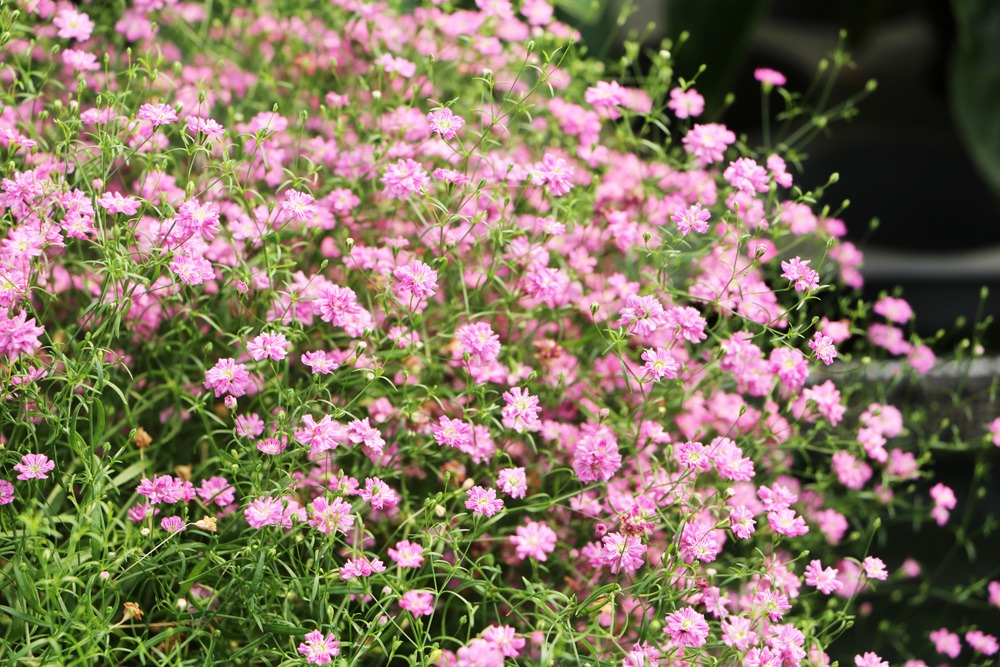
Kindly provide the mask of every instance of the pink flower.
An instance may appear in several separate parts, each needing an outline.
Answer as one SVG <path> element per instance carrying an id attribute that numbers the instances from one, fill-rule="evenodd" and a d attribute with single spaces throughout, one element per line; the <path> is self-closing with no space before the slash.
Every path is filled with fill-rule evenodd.
<path id="1" fill-rule="evenodd" d="M 341 433 L 341 426 L 326 414 L 318 423 L 313 416 L 307 414 L 302 417 L 301 422 L 302 426 L 294 431 L 293 435 L 298 442 L 310 446 L 312 455 L 320 454 L 325 451 L 336 449 L 339 444 L 337 438 Z"/>
<path id="2" fill-rule="evenodd" d="M 688 606 L 678 610 L 666 617 L 666 623 L 664 631 L 677 647 L 699 647 L 706 644 L 709 632 L 709 627 L 704 616 Z"/>
<path id="3" fill-rule="evenodd" d="M 362 420 L 354 419 L 347 427 L 347 435 L 351 442 L 357 444 L 361 444 L 373 455 L 378 456 L 382 454 L 385 444 L 380 432 L 374 427 L 370 425 L 368 417 Z"/>
<path id="4" fill-rule="evenodd" d="M 400 599 L 399 604 L 401 608 L 410 612 L 413 616 L 432 615 L 434 610 L 434 596 L 431 591 L 423 590 L 412 590 L 405 593 Z"/>
<path id="5" fill-rule="evenodd" d="M 658 348 L 645 350 L 640 357 L 645 361 L 644 368 L 647 372 L 647 376 L 654 381 L 676 378 L 680 367 L 678 363 L 665 348 L 659 347 Z"/>
<path id="6" fill-rule="evenodd" d="M 509 626 L 500 626 L 492 625 L 482 632 L 482 638 L 489 642 L 499 649 L 505 657 L 514 658 L 519 657 L 522 650 L 526 644 L 526 640 L 522 637 L 517 637 L 515 629 Z"/>
<path id="7" fill-rule="evenodd" d="M 267 497 L 256 499 L 250 502 L 244 511 L 244 515 L 251 527 L 259 529 L 265 526 L 283 522 L 284 515 L 284 507 L 281 500 L 277 498 Z"/>
<path id="8" fill-rule="evenodd" d="M 419 193 L 428 186 L 430 180 L 426 172 L 420 164 L 410 159 L 401 159 L 388 167 L 381 180 L 385 187 L 384 192 L 388 198 L 403 200 L 408 199 L 412 196 Z"/>
<path id="9" fill-rule="evenodd" d="M 355 523 L 355 516 L 351 514 L 351 506 L 341 498 L 336 498 L 331 502 L 321 495 L 310 503 L 312 517 L 308 520 L 309 525 L 315 528 L 325 535 L 335 534 L 337 531 L 346 533 Z"/>
<path id="10" fill-rule="evenodd" d="M 691 206 L 686 208 L 676 206 L 670 220 L 676 223 L 679 231 L 685 236 L 694 231 L 704 234 L 709 230 L 708 220 L 711 216 L 710 212 L 701 208 L 701 203 L 696 203 Z"/>
<path id="11" fill-rule="evenodd" d="M 55 464 L 44 454 L 24 454 L 21 459 L 21 463 L 13 465 L 13 469 L 20 473 L 17 477 L 18 480 L 42 479 L 49 479 L 46 473 L 51 471 L 55 468 Z"/>
<path id="12" fill-rule="evenodd" d="M 497 478 L 497 487 L 504 493 L 513 498 L 524 498 L 527 491 L 527 482 L 524 467 L 506 468 L 499 471 Z"/>
<path id="13" fill-rule="evenodd" d="M 32 354 L 40 348 L 39 336 L 44 332 L 44 328 L 36 325 L 35 318 L 28 318 L 26 312 L 22 311 L 12 317 L 8 317 L 9 313 L 7 308 L 0 307 L 0 354 L 5 354 L 10 361 L 17 359 L 22 354 Z"/>
<path id="14" fill-rule="evenodd" d="M 557 538 L 556 534 L 546 523 L 528 520 L 526 525 L 517 527 L 515 531 L 515 535 L 510 538 L 510 542 L 514 545 L 518 559 L 532 558 L 538 561 L 546 561 L 548 554 L 554 551 Z"/>
<path id="15" fill-rule="evenodd" d="M 332 662 L 332 659 L 340 654 L 340 642 L 336 641 L 336 636 L 332 633 L 326 636 L 318 630 L 305 634 L 305 641 L 298 646 L 298 652 L 306 657 L 306 664 L 328 664 Z"/>
<path id="16" fill-rule="evenodd" d="M 776 86 L 785 86 L 787 79 L 783 74 L 775 70 L 768 68 L 757 68 L 754 72 L 754 78 L 758 81 L 765 85 L 765 87 Z"/>
<path id="17" fill-rule="evenodd" d="M 211 241 L 219 232 L 220 210 L 218 206 L 211 202 L 200 202 L 194 199 L 183 202 L 177 210 L 175 218 L 180 236 L 185 237 L 199 235 L 207 241 Z"/>
<path id="18" fill-rule="evenodd" d="M 613 575 L 622 572 L 633 572 L 643 565 L 645 555 L 647 551 L 647 545 L 643 544 L 639 536 L 627 536 L 616 532 L 603 536 L 602 541 L 602 556 L 604 563 L 608 565 Z"/>
<path id="19" fill-rule="evenodd" d="M 837 356 L 837 351 L 833 340 L 828 336 L 819 331 L 815 331 L 812 340 L 808 343 L 809 347 L 815 352 L 816 358 L 821 360 L 826 365 L 830 365 Z"/>
<path id="20" fill-rule="evenodd" d="M 782 261 L 781 264 L 783 271 L 782 276 L 792 282 L 794 288 L 796 292 L 811 291 L 817 289 L 819 285 L 819 274 L 808 266 L 811 260 L 802 260 L 798 256 L 788 261 Z"/>
<path id="21" fill-rule="evenodd" d="M 930 495 L 934 501 L 935 505 L 930 514 L 936 521 L 939 526 L 943 526 L 947 522 L 950 515 L 950 510 L 954 509 L 957 504 L 957 500 L 952 489 L 941 483 L 939 483 L 930 489 Z"/>
<path id="22" fill-rule="evenodd" d="M 472 425 L 460 420 L 441 416 L 438 424 L 431 427 L 432 434 L 435 440 L 439 445 L 455 447 L 463 450 L 472 446 L 473 440 L 473 430 Z"/>
<path id="23" fill-rule="evenodd" d="M 770 589 L 757 591 L 753 599 L 753 604 L 760 613 L 766 614 L 772 622 L 778 622 L 783 618 L 784 612 L 792 608 L 785 594 L 776 590 Z"/>
<path id="24" fill-rule="evenodd" d="M 488 323 L 480 322 L 460 326 L 455 333 L 455 338 L 458 344 L 457 348 L 460 354 L 469 354 L 482 364 L 487 364 L 496 360 L 501 349 L 499 338 L 494 332 Z"/>
<path id="25" fill-rule="evenodd" d="M 360 491 L 358 495 L 365 501 L 370 503 L 373 509 L 377 510 L 381 510 L 387 507 L 394 507 L 399 501 L 398 495 L 384 482 L 378 478 L 367 478 L 365 481 L 365 489 Z"/>
<path id="26" fill-rule="evenodd" d="M 681 119 L 700 116 L 704 109 L 704 99 L 695 89 L 691 88 L 685 91 L 679 87 L 675 87 L 670 92 L 670 101 L 667 105 L 674 113 L 677 118 Z"/>
<path id="27" fill-rule="evenodd" d="M 0 506 L 13 502 L 14 498 L 14 487 L 12 483 L 4 479 L 0 479 Z"/>
<path id="28" fill-rule="evenodd" d="M 597 481 L 608 481 L 622 465 L 622 458 L 619 452 L 618 442 L 608 427 L 600 426 L 596 432 L 582 437 L 577 444 L 573 460 L 573 468 L 581 482 L 586 483 Z"/>
<path id="29" fill-rule="evenodd" d="M 913 311 L 909 304 L 905 300 L 893 297 L 885 296 L 878 300 L 873 307 L 873 311 L 889 320 L 898 324 L 906 324 L 913 316 Z"/>
<path id="30" fill-rule="evenodd" d="M 724 153 L 728 146 L 736 142 L 736 135 L 721 124 L 711 123 L 707 124 L 695 124 L 685 135 L 682 140 L 686 152 L 694 156 L 699 166 L 706 166 L 723 160 Z"/>
<path id="31" fill-rule="evenodd" d="M 169 266 L 170 270 L 184 283 L 193 286 L 200 285 L 207 281 L 215 278 L 215 273 L 210 262 L 202 257 L 193 256 L 188 254 L 179 254 L 174 257 Z"/>
<path id="32" fill-rule="evenodd" d="M 386 568 L 380 559 L 375 558 L 369 561 L 365 556 L 349 560 L 339 570 L 340 578 L 344 581 L 359 577 L 366 578 L 376 573 L 384 572 Z"/>
<path id="33" fill-rule="evenodd" d="M 389 54 L 384 54 L 374 61 L 374 64 L 381 66 L 387 73 L 397 73 L 404 78 L 410 78 L 414 76 L 416 72 L 416 65 L 413 63 L 403 58 L 395 57 Z"/>
<path id="34" fill-rule="evenodd" d="M 200 134 L 204 134 L 208 140 L 219 138 L 224 134 L 224 127 L 213 119 L 196 116 L 188 116 L 187 123 L 188 132 L 194 135 Z"/>
<path id="35" fill-rule="evenodd" d="M 837 578 L 839 573 L 835 568 L 829 567 L 823 569 L 820 560 L 815 559 L 808 564 L 805 570 L 805 584 L 815 587 L 823 593 L 829 595 L 842 587 L 842 582 Z"/>
<path id="36" fill-rule="evenodd" d="M 394 277 L 398 280 L 397 289 L 400 293 L 408 293 L 419 299 L 428 298 L 434 295 L 437 290 L 437 272 L 419 260 L 415 260 L 408 265 L 397 267 L 393 272 Z"/>
<path id="37" fill-rule="evenodd" d="M 213 390 L 217 399 L 227 393 L 235 397 L 244 396 L 251 385 L 250 375 L 243 364 L 237 364 L 233 358 L 219 359 L 213 368 L 206 371 L 204 387 Z"/>
<path id="38" fill-rule="evenodd" d="M 427 121 L 429 129 L 433 132 L 441 136 L 444 140 L 449 141 L 455 138 L 458 132 L 465 124 L 465 120 L 461 117 L 456 115 L 448 108 L 433 111 L 427 115 Z"/>
<path id="39" fill-rule="evenodd" d="M 313 374 L 327 375 L 340 368 L 340 363 L 336 357 L 327 352 L 320 350 L 305 353 L 301 355 L 300 359 L 303 364 L 311 369 Z"/>
<path id="40" fill-rule="evenodd" d="M 746 195 L 753 196 L 758 192 L 767 192 L 769 188 L 769 180 L 766 170 L 750 158 L 740 158 L 730 163 L 723 175 L 730 185 Z"/>
<path id="41" fill-rule="evenodd" d="M 975 650 L 990 657 L 1000 651 L 1000 644 L 995 636 L 984 633 L 978 630 L 973 630 L 966 633 L 965 637 L 970 646 Z"/>
<path id="42" fill-rule="evenodd" d="M 867 577 L 871 579 L 882 580 L 886 580 L 888 577 L 888 573 L 882 560 L 875 557 L 870 556 L 865 558 L 862 563 L 862 567 Z"/>
<path id="43" fill-rule="evenodd" d="M 475 486 L 467 491 L 467 499 L 465 503 L 466 508 L 472 510 L 475 515 L 482 516 L 491 517 L 501 510 L 504 505 L 503 500 L 497 498 L 495 489 L 490 488 L 486 489 L 480 486 Z"/>
<path id="44" fill-rule="evenodd" d="M 556 197 L 560 197 L 568 193 L 574 187 L 571 179 L 574 174 L 574 168 L 569 165 L 564 158 L 545 153 L 542 162 L 534 164 L 534 174 L 536 183 L 549 186 L 550 193 Z"/>
<path id="45" fill-rule="evenodd" d="M 219 507 L 225 507 L 234 502 L 235 496 L 235 488 L 230 484 L 226 478 L 218 476 L 214 476 L 203 481 L 197 491 L 197 495 L 206 505 L 214 503 Z"/>
<path id="46" fill-rule="evenodd" d="M 736 537 L 740 539 L 749 539 L 754 532 L 756 522 L 753 513 L 743 505 L 739 505 L 730 510 L 730 528 Z"/>
<path id="47" fill-rule="evenodd" d="M 739 616 L 729 616 L 721 621 L 720 625 L 723 632 L 722 640 L 725 645 L 736 649 L 740 651 L 744 651 L 757 642 L 758 638 L 755 632 L 750 618 Z"/>
<path id="48" fill-rule="evenodd" d="M 396 544 L 395 548 L 390 547 L 387 551 L 388 556 L 401 568 L 419 568 L 422 564 L 424 560 L 423 553 L 423 547 L 419 544 L 410 542 L 409 540 L 402 540 Z"/>
<path id="49" fill-rule="evenodd" d="M 790 537 L 795 537 L 803 535 L 810 531 L 803 518 L 790 509 L 784 509 L 782 510 L 769 512 L 767 516 L 769 525 L 774 532 Z"/>
<path id="50" fill-rule="evenodd" d="M 537 431 L 540 427 L 540 421 L 538 415 L 541 410 L 539 406 L 539 399 L 520 387 L 515 387 L 501 395 L 506 403 L 501 413 L 503 426 L 519 433 L 523 433 L 527 431 Z"/>
<path id="51" fill-rule="evenodd" d="M 105 192 L 97 201 L 98 205 L 112 214 L 123 213 L 129 215 L 133 215 L 137 213 L 141 205 L 140 201 L 133 197 L 126 197 L 118 192 Z"/>
<path id="52" fill-rule="evenodd" d="M 260 334 L 251 341 L 247 346 L 247 350 L 252 358 L 258 361 L 268 358 L 278 361 L 285 358 L 290 344 L 282 333 L 276 333 L 266 332 Z"/>
<path id="53" fill-rule="evenodd" d="M 162 517 L 160 524 L 162 529 L 170 533 L 177 533 L 182 531 L 185 527 L 183 519 L 178 516 Z"/>
<path id="54" fill-rule="evenodd" d="M 280 205 L 281 210 L 294 219 L 305 221 L 309 221 L 315 217 L 316 213 L 315 199 L 310 194 L 291 189 L 284 191 L 282 203 Z"/>
<path id="55" fill-rule="evenodd" d="M 832 467 L 840 482 L 846 487 L 853 490 L 860 490 L 872 476 L 872 468 L 845 451 L 838 451 L 833 454 L 832 459 Z"/>
<path id="56" fill-rule="evenodd" d="M 956 634 L 949 631 L 944 627 L 930 633 L 930 639 L 935 645 L 935 650 L 953 659 L 957 657 L 961 651 L 961 646 L 960 637 Z"/>
<path id="57" fill-rule="evenodd" d="M 153 127 L 158 127 L 177 121 L 178 117 L 173 108 L 165 104 L 142 104 L 136 116 L 139 120 L 147 122 Z"/>
<path id="58" fill-rule="evenodd" d="M 59 11 L 53 20 L 53 24 L 59 29 L 57 35 L 58 37 L 66 39 L 75 39 L 82 42 L 90 38 L 94 28 L 94 24 L 87 14 L 78 11 L 74 8 L 70 7 L 65 7 Z"/>

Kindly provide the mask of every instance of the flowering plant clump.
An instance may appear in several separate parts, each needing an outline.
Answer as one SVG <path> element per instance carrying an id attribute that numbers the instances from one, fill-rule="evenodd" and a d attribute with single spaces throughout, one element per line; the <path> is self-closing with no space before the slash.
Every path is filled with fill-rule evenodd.
<path id="1" fill-rule="evenodd" d="M 478 0 L 474 9 L 438 2 L 405 10 L 393 2 L 91 3 L 28 0 L 0 7 L 0 159 L 0 353 L 4 353 L 0 464 L 0 656 L 19 664 L 664 665 L 821 666 L 855 617 L 856 599 L 918 576 L 918 564 L 883 561 L 882 517 L 947 526 L 960 498 L 942 481 L 931 487 L 931 440 L 913 437 L 913 412 L 888 400 L 892 387 L 931 369 L 935 354 L 906 327 L 914 316 L 904 300 L 888 296 L 873 306 L 836 299 L 839 290 L 861 286 L 860 255 L 834 211 L 794 184 L 801 140 L 854 111 L 853 101 L 827 108 L 786 90 L 780 72 L 758 71 L 763 96 L 782 95 L 791 128 L 760 148 L 708 118 L 693 82 L 674 76 L 668 49 L 653 55 L 653 73 L 635 86 L 576 55 L 574 30 L 556 20 L 547 0 Z M 963 652 L 987 657 L 997 653 L 996 627 L 943 627 L 891 655 L 884 644 L 857 651 L 857 667 Z M 898 375 L 880 384 L 863 379 L 872 358 L 901 358 Z M 1000 582 L 968 581 L 964 597 L 1000 605 Z"/>

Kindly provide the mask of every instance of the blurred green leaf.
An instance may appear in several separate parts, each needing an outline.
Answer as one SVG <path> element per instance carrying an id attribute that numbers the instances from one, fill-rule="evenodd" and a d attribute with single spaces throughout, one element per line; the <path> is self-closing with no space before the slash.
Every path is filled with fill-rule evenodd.
<path id="1" fill-rule="evenodd" d="M 1000 37 L 1000 4 L 993 0 L 951 0 L 956 22 L 957 41 L 952 61 L 950 82 L 952 110 L 963 141 L 984 177 L 996 193 L 1000 194 Z"/>

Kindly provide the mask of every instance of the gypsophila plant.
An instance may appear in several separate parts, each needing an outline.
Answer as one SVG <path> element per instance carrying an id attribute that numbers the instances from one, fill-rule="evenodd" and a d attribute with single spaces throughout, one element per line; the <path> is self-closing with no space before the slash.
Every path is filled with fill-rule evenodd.
<path id="1" fill-rule="evenodd" d="M 473 9 L 442 2 L 406 8 L 395 2 L 63 2 L 28 0 L 0 6 L 0 162 L 0 351 L 4 393 L 0 411 L 0 659 L 18 665 L 556 665 L 825 667 L 831 644 L 853 626 L 857 604 L 873 591 L 918 579 L 918 563 L 884 562 L 878 537 L 882 521 L 946 525 L 958 502 L 954 490 L 931 479 L 931 453 L 942 441 L 911 437 L 912 410 L 887 401 L 894 387 L 932 368 L 935 354 L 908 330 L 913 314 L 904 300 L 887 295 L 872 306 L 842 295 L 861 285 L 861 252 L 844 237 L 840 214 L 794 184 L 804 139 L 853 114 L 856 100 L 832 102 L 826 82 L 851 63 L 840 50 L 822 66 L 816 90 L 794 94 L 778 71 L 758 70 L 763 100 L 785 105 L 759 147 L 703 114 L 697 82 L 674 75 L 667 43 L 639 88 L 577 54 L 575 31 L 555 19 L 547 0 L 479 0 Z M 998 651 L 993 627 L 949 627 L 882 658 L 882 645 L 857 653 L 856 667 L 962 652 L 987 659 Z M 970 581 L 966 597 L 1000 605 L 1000 582 Z M 864 369 L 892 357 L 905 361 L 893 377 L 868 382 Z M 619 66 L 630 72 L 638 47 Z"/>

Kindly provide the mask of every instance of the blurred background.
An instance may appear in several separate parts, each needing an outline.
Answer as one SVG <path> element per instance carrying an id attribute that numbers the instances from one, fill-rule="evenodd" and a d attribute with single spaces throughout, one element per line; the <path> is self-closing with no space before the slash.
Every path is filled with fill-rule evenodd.
<path id="1" fill-rule="evenodd" d="M 852 203 L 843 215 L 851 238 L 865 251 L 865 297 L 873 298 L 899 285 L 917 313 L 916 330 L 925 337 L 946 329 L 941 352 L 954 343 L 955 335 L 968 334 L 977 318 L 1000 314 L 1000 0 L 847 0 L 819 3 L 790 0 L 561 0 L 559 6 L 581 30 L 587 49 L 611 61 L 621 56 L 626 35 L 656 50 L 664 37 L 675 41 L 686 30 L 692 38 L 675 51 L 676 75 L 690 78 L 702 64 L 707 66 L 696 87 L 707 101 L 705 117 L 727 123 L 735 131 L 759 136 L 761 125 L 759 84 L 751 76 L 756 67 L 776 68 L 788 77 L 788 90 L 804 91 L 815 75 L 818 62 L 832 53 L 843 28 L 856 68 L 845 69 L 837 81 L 832 99 L 845 99 L 861 90 L 869 79 L 877 79 L 879 89 L 860 104 L 861 113 L 849 123 L 837 123 L 807 147 L 808 156 L 798 182 L 807 188 L 825 183 L 831 172 L 839 172 L 840 181 L 828 190 L 823 200 L 835 206 L 847 198 Z M 1000 337 L 995 332 L 985 340 L 992 350 L 1000 349 Z M 613 29 L 622 10 L 632 12 L 621 29 Z M 991 288 L 985 303 L 980 298 L 982 285 Z M 723 105 L 728 92 L 736 93 L 733 104 Z M 964 319 L 965 327 L 954 328 L 957 319 Z"/>

